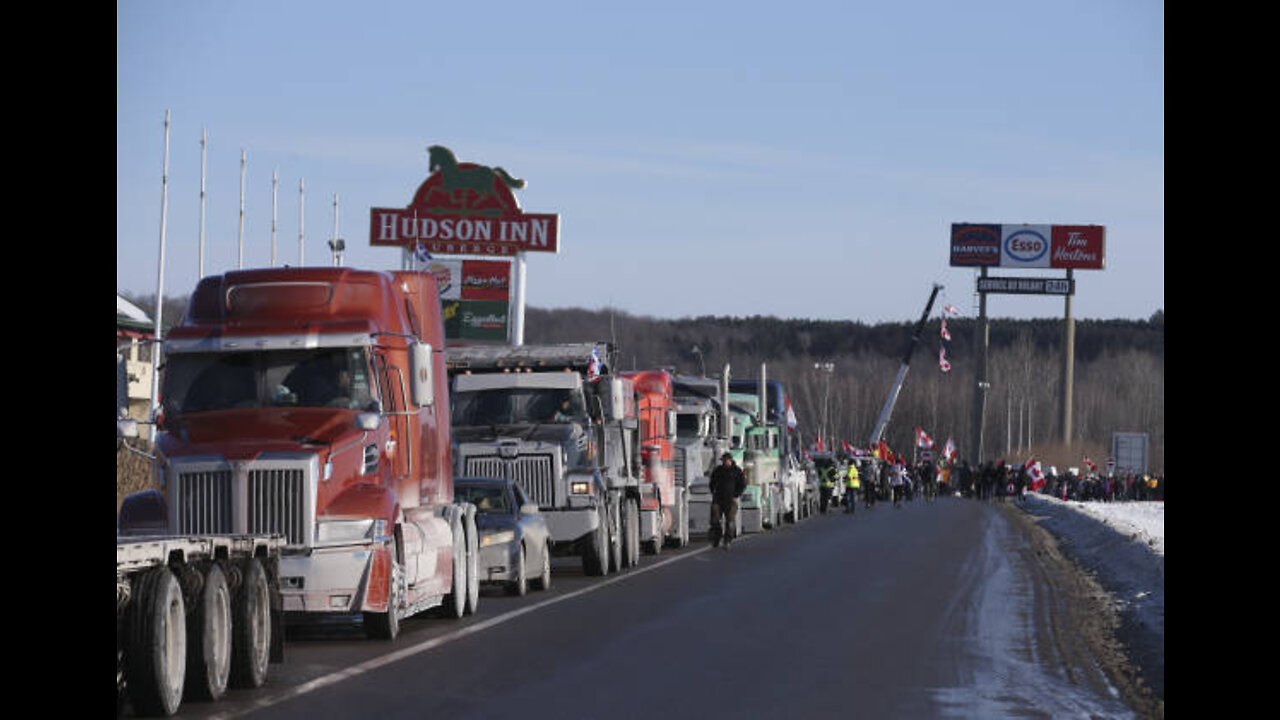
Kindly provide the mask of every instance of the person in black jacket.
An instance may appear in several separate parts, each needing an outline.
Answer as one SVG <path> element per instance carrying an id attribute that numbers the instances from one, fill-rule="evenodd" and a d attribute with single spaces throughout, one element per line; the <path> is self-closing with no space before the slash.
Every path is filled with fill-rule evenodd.
<path id="1" fill-rule="evenodd" d="M 724 453 L 721 458 L 721 465 L 715 468 L 711 474 L 709 483 L 712 499 L 710 525 L 710 534 L 713 548 L 718 546 L 722 540 L 726 550 L 737 533 L 735 519 L 738 508 L 738 499 L 745 490 L 746 482 L 744 473 L 734 462 L 731 453 Z"/>

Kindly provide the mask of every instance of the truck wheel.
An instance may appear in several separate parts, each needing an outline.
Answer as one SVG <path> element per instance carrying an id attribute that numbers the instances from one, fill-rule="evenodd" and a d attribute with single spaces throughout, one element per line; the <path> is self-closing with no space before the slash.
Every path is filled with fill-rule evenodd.
<path id="1" fill-rule="evenodd" d="M 690 527 L 690 506 L 687 494 L 682 494 L 681 507 L 681 511 L 680 532 L 678 538 L 678 547 L 682 548 L 689 547 L 691 534 Z"/>
<path id="2" fill-rule="evenodd" d="M 622 527 L 622 568 L 629 568 L 638 564 L 639 554 L 639 517 L 638 506 L 632 498 L 623 498 Z"/>
<path id="3" fill-rule="evenodd" d="M 466 553 L 466 542 L 460 522 L 454 522 L 453 527 L 453 568 L 450 592 L 446 595 L 443 610 L 444 616 L 453 619 L 460 619 L 465 615 L 467 590 Z"/>
<path id="4" fill-rule="evenodd" d="M 403 574 L 403 565 L 397 561 L 394 548 L 391 552 L 391 570 L 388 581 L 387 601 L 387 612 L 383 613 L 375 612 L 364 612 L 363 617 L 363 626 L 367 638 L 377 640 L 393 640 L 398 636 L 399 628 L 399 622 L 398 609 L 401 602 L 400 590 Z"/>
<path id="5" fill-rule="evenodd" d="M 129 622 L 129 644 L 126 650 L 127 666 L 126 680 L 132 706 L 138 715 L 171 715 L 176 712 L 183 695 L 187 657 L 185 607 L 180 586 L 168 567 L 161 566 L 145 573 L 135 584 Z"/>
<path id="6" fill-rule="evenodd" d="M 583 549 L 583 566 L 585 574 L 593 576 L 604 576 L 608 574 L 609 568 L 609 555 L 610 535 L 607 510 L 602 506 L 597 509 L 598 517 L 598 526 L 592 533 L 590 545 Z"/>
<path id="7" fill-rule="evenodd" d="M 205 575 L 202 591 L 187 621 L 188 643 L 186 697 L 193 700 L 215 701 L 226 692 L 230 674 L 232 637 L 231 594 L 224 574 L 218 564 L 212 564 Z"/>
<path id="8" fill-rule="evenodd" d="M 528 591 L 528 581 L 526 569 L 527 556 L 523 543 L 519 548 L 517 562 L 515 570 L 515 579 L 508 584 L 508 590 L 509 594 L 521 597 L 526 596 Z"/>
<path id="9" fill-rule="evenodd" d="M 469 615 L 475 613 L 478 607 L 480 583 L 479 572 L 479 561 L 478 534 L 475 521 L 475 513 L 474 506 L 466 513 L 467 562 L 466 566 L 467 580 L 467 592 L 465 613 Z"/>
<path id="10" fill-rule="evenodd" d="M 551 552 L 548 544 L 544 543 L 541 553 L 542 557 L 541 572 L 540 576 L 533 581 L 536 588 L 543 591 L 549 590 L 551 586 Z"/>
<path id="11" fill-rule="evenodd" d="M 252 558 L 242 565 L 242 579 L 232 605 L 232 655 L 230 685 L 236 688 L 259 688 L 266 682 L 271 644 L 271 617 L 269 588 L 265 571 L 257 558 Z"/>
<path id="12" fill-rule="evenodd" d="M 609 556 L 610 572 L 620 572 L 624 567 L 623 562 L 625 537 L 622 531 L 623 515 L 625 515 L 625 504 L 621 501 L 617 507 L 610 508 L 610 522 L 609 526 L 610 530 Z"/>

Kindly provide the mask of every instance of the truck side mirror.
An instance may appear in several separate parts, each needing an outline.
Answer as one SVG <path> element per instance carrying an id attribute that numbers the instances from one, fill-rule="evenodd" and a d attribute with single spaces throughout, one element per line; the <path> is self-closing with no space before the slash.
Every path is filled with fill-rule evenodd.
<path id="1" fill-rule="evenodd" d="M 413 374 L 413 399 L 416 405 L 423 407 L 433 406 L 435 398 L 433 357 L 433 350 L 430 343 L 415 343 L 412 349 L 411 369 Z"/>
<path id="2" fill-rule="evenodd" d="M 610 420 L 617 422 L 624 420 L 626 416 L 625 411 L 625 386 L 623 382 L 620 378 L 612 378 L 610 385 L 611 394 L 610 411 Z"/>
<path id="3" fill-rule="evenodd" d="M 138 438 L 137 422 L 131 419 L 119 419 L 117 422 L 117 438 Z"/>

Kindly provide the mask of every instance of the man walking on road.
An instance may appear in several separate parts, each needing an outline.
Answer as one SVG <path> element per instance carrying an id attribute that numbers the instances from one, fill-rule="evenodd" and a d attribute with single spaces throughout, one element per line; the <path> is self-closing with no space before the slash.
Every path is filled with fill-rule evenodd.
<path id="1" fill-rule="evenodd" d="M 718 546 L 722 540 L 726 549 L 730 546 L 732 539 L 736 537 L 737 531 L 735 520 L 738 508 L 738 499 L 745 490 L 746 484 L 745 476 L 742 471 L 734 462 L 731 453 L 724 453 L 721 458 L 721 465 L 715 468 L 710 477 L 709 485 L 712 497 L 710 525 L 710 533 L 713 547 Z"/>

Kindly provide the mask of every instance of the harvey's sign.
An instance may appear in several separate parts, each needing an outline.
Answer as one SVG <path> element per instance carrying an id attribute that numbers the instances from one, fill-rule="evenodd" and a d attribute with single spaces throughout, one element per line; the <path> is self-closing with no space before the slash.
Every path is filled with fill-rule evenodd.
<path id="1" fill-rule="evenodd" d="M 418 189 L 408 208 L 372 208 L 370 216 L 370 241 L 372 246 L 396 246 L 412 249 L 420 246 L 433 255 L 513 256 L 521 252 L 559 252 L 558 215 L 523 213 L 511 190 L 523 188 L 526 181 L 513 177 L 499 166 L 491 168 L 470 163 L 458 163 L 452 152 L 442 146 L 431 146 L 428 150 L 430 175 Z"/>
<path id="2" fill-rule="evenodd" d="M 1033 225 L 956 223 L 951 226 L 950 265 L 954 267 L 987 267 L 1037 269 L 1087 269 L 1100 270 L 1105 268 L 1105 227 L 1096 225 Z"/>

